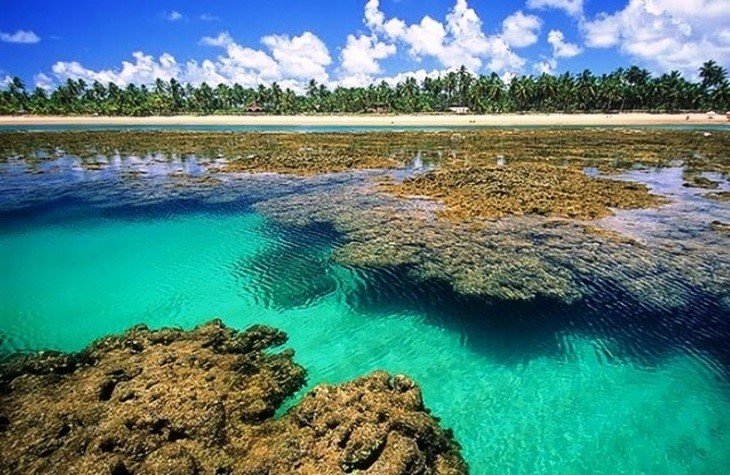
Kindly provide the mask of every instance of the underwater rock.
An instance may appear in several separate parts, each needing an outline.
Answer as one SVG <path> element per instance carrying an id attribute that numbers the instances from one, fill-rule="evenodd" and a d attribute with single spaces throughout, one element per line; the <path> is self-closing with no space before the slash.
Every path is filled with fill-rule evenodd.
<path id="1" fill-rule="evenodd" d="M 270 327 L 254 326 L 241 333 L 226 327 L 218 320 L 188 331 L 173 329 L 152 330 L 140 325 L 121 335 L 103 338 L 76 354 L 49 353 L 14 357 L 0 367 L 0 473 L 271 473 L 341 473 L 368 469 L 373 473 L 464 473 L 468 470 L 450 430 L 442 430 L 423 404 L 419 387 L 408 378 L 379 372 L 346 384 L 317 386 L 282 417 L 274 419 L 275 410 L 305 384 L 305 370 L 293 361 L 293 351 L 269 352 L 286 341 L 286 335 Z"/>

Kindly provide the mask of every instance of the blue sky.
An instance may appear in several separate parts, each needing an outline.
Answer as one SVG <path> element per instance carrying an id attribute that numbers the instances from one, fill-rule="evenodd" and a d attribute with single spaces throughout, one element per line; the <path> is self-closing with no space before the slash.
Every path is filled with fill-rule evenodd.
<path id="1" fill-rule="evenodd" d="M 18 74 L 29 86 L 52 86 L 70 77 L 119 83 L 150 82 L 155 76 L 180 78 L 192 82 L 240 82 L 247 85 L 275 81 L 297 89 L 311 77 L 328 84 L 357 85 L 380 79 L 432 75 L 464 64 L 474 72 L 501 74 L 577 71 L 587 68 L 603 73 L 618 67 L 636 63 L 658 73 L 676 69 L 691 75 L 700 63 L 712 57 L 725 66 L 730 62 L 730 0 L 385 0 L 237 1 L 129 0 L 124 2 L 0 0 L 0 79 Z"/>

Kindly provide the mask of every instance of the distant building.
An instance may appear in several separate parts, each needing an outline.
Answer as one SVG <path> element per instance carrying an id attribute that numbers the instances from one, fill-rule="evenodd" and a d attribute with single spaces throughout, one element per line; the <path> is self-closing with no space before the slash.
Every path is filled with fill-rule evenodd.
<path id="1" fill-rule="evenodd" d="M 246 112 L 251 113 L 261 113 L 265 112 L 265 109 L 258 104 L 257 101 L 253 101 L 246 109 Z"/>
<path id="2" fill-rule="evenodd" d="M 448 111 L 457 114 L 467 114 L 471 111 L 468 107 L 464 106 L 453 106 L 448 108 Z"/>

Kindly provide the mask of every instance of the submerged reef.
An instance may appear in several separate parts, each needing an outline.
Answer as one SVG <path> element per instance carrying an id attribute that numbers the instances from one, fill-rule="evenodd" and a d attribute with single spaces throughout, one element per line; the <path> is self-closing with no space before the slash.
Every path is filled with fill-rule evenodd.
<path id="1" fill-rule="evenodd" d="M 530 300 L 549 297 L 569 304 L 584 299 L 599 298 L 608 288 L 656 308 L 680 308 L 691 303 L 698 287 L 719 299 L 726 299 L 730 278 L 730 257 L 726 249 L 726 237 L 708 226 L 701 239 L 641 241 L 599 226 L 595 222 L 536 215 L 510 216 L 499 219 L 450 219 L 443 206 L 430 200 L 402 199 L 382 193 L 377 185 L 364 183 L 324 194 L 314 192 L 260 202 L 255 208 L 276 222 L 296 226 L 306 226 L 316 223 L 331 223 L 344 237 L 344 244 L 335 250 L 334 259 L 343 264 L 361 267 L 400 267 L 420 281 L 436 280 L 448 283 L 460 294 L 499 300 Z"/>
<path id="2" fill-rule="evenodd" d="M 241 333 L 226 327 L 218 320 L 187 331 L 175 329 L 150 330 L 140 325 L 121 335 L 100 339 L 78 354 L 44 353 L 14 357 L 0 367 L 0 472 L 5 473 L 191 473 L 287 474 L 292 473 L 345 473 L 362 471 L 387 474 L 461 474 L 468 470 L 450 430 L 443 430 L 424 406 L 419 387 L 407 377 L 378 372 L 345 384 L 317 386 L 279 418 L 273 417 L 284 401 L 296 393 L 305 383 L 305 370 L 294 362 L 291 349 L 276 353 L 270 350 L 285 343 L 287 335 L 270 327 L 254 326 Z"/>

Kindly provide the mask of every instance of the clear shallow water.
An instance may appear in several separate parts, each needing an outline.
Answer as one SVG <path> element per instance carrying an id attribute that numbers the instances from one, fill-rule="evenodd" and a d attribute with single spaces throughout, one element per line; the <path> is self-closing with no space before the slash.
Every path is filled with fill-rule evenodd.
<path id="1" fill-rule="evenodd" d="M 658 315 L 634 305 L 616 304 L 608 294 L 606 307 L 598 310 L 549 302 L 526 304 L 493 304 L 460 298 L 438 284 L 417 284 L 397 270 L 367 271 L 339 266 L 328 258 L 341 238 L 327 226 L 297 229 L 275 226 L 250 206 L 264 197 L 297 193 L 303 183 L 283 178 L 244 176 L 221 189 L 192 186 L 169 186 L 169 171 L 198 169 L 188 162 L 154 168 L 144 177 L 121 179 L 119 171 L 140 160 L 119 159 L 119 166 L 103 172 L 85 172 L 71 163 L 49 165 L 44 175 L 26 175 L 18 163 L 5 168 L 0 175 L 0 330 L 4 351 L 47 348 L 78 350 L 95 338 L 142 322 L 154 327 L 173 325 L 192 326 L 217 316 L 238 329 L 260 322 L 286 330 L 298 361 L 308 369 L 310 385 L 348 380 L 376 369 L 408 373 L 421 384 L 427 404 L 455 433 L 474 472 L 570 473 L 601 472 L 718 473 L 730 463 L 730 390 L 724 365 L 697 338 L 684 345 L 681 329 L 670 323 L 675 315 Z M 730 317 L 712 302 L 706 302 L 694 317 L 717 321 L 721 338 Z M 358 177 L 330 176 L 306 184 L 310 187 L 346 186 Z"/>

